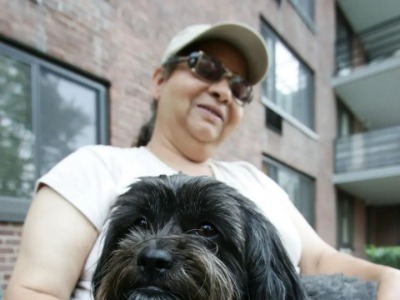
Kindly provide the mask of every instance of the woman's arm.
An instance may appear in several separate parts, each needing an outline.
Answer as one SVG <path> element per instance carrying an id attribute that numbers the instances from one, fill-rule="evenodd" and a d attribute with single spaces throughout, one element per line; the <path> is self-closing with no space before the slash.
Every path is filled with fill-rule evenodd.
<path id="1" fill-rule="evenodd" d="M 392 268 L 371 263 L 365 260 L 361 259 L 339 252 L 322 240 L 288 199 L 285 206 L 300 235 L 302 246 L 302 255 L 300 263 L 300 268 L 304 274 L 325 274 L 342 273 L 349 276 L 356 276 L 364 280 L 375 281 L 379 283 L 378 298 L 387 300 L 394 299 L 398 299 L 400 292 L 400 271 Z"/>
<path id="2" fill-rule="evenodd" d="M 319 260 L 319 264 L 317 267 L 317 273 L 343 273 L 350 276 L 356 276 L 365 280 L 375 281 L 379 283 L 378 295 L 378 299 L 399 299 L 400 291 L 400 271 L 392 268 L 376 264 L 339 252 L 334 249 L 325 253 Z"/>
<path id="3" fill-rule="evenodd" d="M 71 204 L 51 188 L 43 186 L 36 195 L 30 208 L 24 224 L 22 238 L 17 261 L 5 295 L 5 300 L 18 300 L 22 299 L 41 300 L 69 299 L 81 274 L 86 259 L 97 237 L 98 233 L 94 226 Z"/>

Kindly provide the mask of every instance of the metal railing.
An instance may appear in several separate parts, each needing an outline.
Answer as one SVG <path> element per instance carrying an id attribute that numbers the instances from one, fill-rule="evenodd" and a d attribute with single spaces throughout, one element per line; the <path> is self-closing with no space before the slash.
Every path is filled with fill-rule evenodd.
<path id="1" fill-rule="evenodd" d="M 388 128 L 361 133 L 337 139 L 335 145 L 335 173 L 341 173 L 368 170 L 387 167 L 400 166 L 400 126 Z"/>
<path id="2" fill-rule="evenodd" d="M 342 70 L 351 69 L 358 66 L 371 63 L 371 62 L 395 56 L 400 56 L 400 16 L 399 16 L 367 29 L 336 40 L 336 69 L 338 73 Z"/>

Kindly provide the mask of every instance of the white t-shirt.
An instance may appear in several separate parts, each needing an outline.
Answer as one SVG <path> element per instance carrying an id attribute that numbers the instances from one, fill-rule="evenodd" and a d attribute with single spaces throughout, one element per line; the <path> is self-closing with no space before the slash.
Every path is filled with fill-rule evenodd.
<path id="1" fill-rule="evenodd" d="M 132 183 L 138 178 L 144 176 L 157 176 L 161 174 L 171 175 L 177 172 L 160 160 L 144 147 L 136 148 L 120 148 L 109 146 L 98 145 L 84 147 L 65 158 L 37 182 L 37 187 L 41 184 L 46 184 L 56 191 L 75 206 L 97 229 L 100 233 L 98 238 L 88 257 L 72 299 L 86 300 L 93 299 L 91 295 L 91 280 L 101 248 L 104 232 L 104 226 L 113 204 L 118 196 Z M 282 202 L 289 197 L 280 187 L 263 173 L 247 162 L 230 162 L 212 161 L 211 167 L 216 179 L 221 181 L 233 187 L 245 196 L 255 202 L 277 229 L 292 262 L 297 269 L 301 254 L 301 244 L 299 236 L 291 220 L 282 207 Z"/>

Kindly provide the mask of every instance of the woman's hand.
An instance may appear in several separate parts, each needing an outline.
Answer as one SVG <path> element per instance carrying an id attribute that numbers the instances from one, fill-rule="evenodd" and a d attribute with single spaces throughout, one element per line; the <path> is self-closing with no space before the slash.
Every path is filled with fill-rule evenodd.
<path id="1" fill-rule="evenodd" d="M 332 248 L 320 258 L 316 271 L 319 273 L 342 273 L 349 276 L 355 276 L 365 280 L 379 282 L 377 300 L 392 300 L 399 299 L 400 291 L 400 271 L 393 268 L 388 267 L 376 264 L 339 252 Z"/>
<path id="2" fill-rule="evenodd" d="M 300 263 L 300 268 L 304 274 L 312 275 L 317 274 L 331 274 L 340 273 L 349 276 L 355 276 L 365 280 L 378 282 L 379 286 L 378 291 L 378 300 L 398 300 L 400 296 L 400 271 L 396 269 L 372 263 L 365 260 L 341 253 L 326 243 L 322 240 L 294 206 L 288 198 L 285 207 L 299 233 L 302 244 L 302 255 Z"/>
<path id="3" fill-rule="evenodd" d="M 400 297 L 400 271 L 396 269 L 388 268 L 387 269 L 383 271 L 381 275 L 378 293 L 378 300 L 390 300 L 399 299 Z"/>

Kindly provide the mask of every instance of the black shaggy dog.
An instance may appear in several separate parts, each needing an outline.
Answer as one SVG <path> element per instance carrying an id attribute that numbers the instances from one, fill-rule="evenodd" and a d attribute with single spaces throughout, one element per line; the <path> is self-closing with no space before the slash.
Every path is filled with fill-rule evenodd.
<path id="1" fill-rule="evenodd" d="M 298 275 L 289 259 L 274 227 L 258 210 L 253 203 L 225 184 L 207 177 L 191 177 L 180 174 L 171 176 L 146 177 L 131 185 L 130 189 L 118 199 L 114 207 L 104 242 L 104 247 L 93 278 L 93 291 L 96 300 L 193 300 L 288 299 L 305 300 L 305 295 Z"/>

